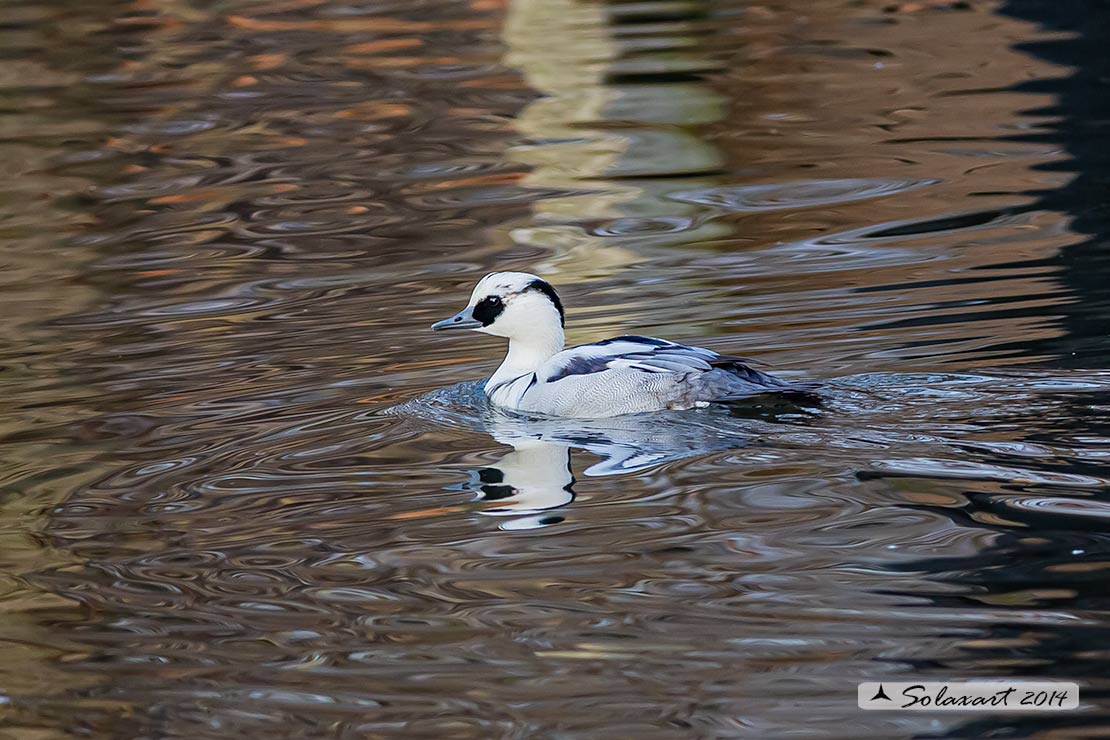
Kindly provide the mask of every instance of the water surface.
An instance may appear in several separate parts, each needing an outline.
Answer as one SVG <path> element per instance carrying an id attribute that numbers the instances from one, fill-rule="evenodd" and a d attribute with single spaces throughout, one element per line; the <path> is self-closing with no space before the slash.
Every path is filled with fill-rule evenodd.
<path id="1" fill-rule="evenodd" d="M 65 2 L 8 2 L 0 35 L 0 261 L 1 454 L 0 681 L 4 737 L 804 738 L 1087 737 L 1106 732 L 1109 395 L 1106 257 L 1106 7 L 1079 14 L 1049 2 L 599 2 L 560 0 L 385 2 Z M 537 271 L 561 289 L 572 343 L 643 332 L 764 359 L 783 375 L 822 380 L 826 403 L 810 409 L 763 399 L 729 408 L 583 423 L 525 421 L 485 407 L 473 384 L 493 369 L 502 348 L 490 338 L 431 335 L 426 326 L 460 308 L 474 280 L 494 268 Z M 1043 717 L 863 713 L 854 708 L 857 681 L 1029 676 L 1082 682 L 1087 711 Z"/>

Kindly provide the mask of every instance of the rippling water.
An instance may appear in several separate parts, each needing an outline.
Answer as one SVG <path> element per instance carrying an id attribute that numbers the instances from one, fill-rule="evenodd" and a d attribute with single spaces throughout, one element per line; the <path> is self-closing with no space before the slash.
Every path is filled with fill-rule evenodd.
<path id="1" fill-rule="evenodd" d="M 0 564 L 0 736 L 118 738 L 782 738 L 1096 737 L 1110 728 L 1106 565 L 1110 560 L 1110 309 L 1106 57 L 1110 12 L 1105 3 L 656 0 L 635 3 L 565 0 L 15 2 L 6 3 L 0 34 L 0 340 L 3 475 Z M 529 421 L 489 408 L 475 387 L 502 351 L 490 338 L 430 335 L 427 325 L 458 310 L 476 277 L 498 267 L 540 272 L 562 290 L 572 343 L 636 331 L 759 357 L 785 376 L 820 379 L 824 403 L 810 407 L 764 399 L 728 408 L 591 422 Z M 1082 682 L 1087 710 L 1046 716 L 860 713 L 854 706 L 857 681 L 1029 676 Z"/>

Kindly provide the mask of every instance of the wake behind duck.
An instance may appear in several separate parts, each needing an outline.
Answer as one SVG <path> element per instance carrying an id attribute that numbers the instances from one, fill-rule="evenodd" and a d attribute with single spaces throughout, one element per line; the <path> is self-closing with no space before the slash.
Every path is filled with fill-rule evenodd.
<path id="1" fill-rule="evenodd" d="M 804 392 L 808 389 L 752 368 L 746 359 L 652 337 L 621 336 L 564 350 L 565 313 L 559 296 L 549 283 L 532 274 L 516 272 L 494 272 L 479 280 L 466 307 L 454 316 L 431 326 L 435 330 L 468 329 L 510 339 L 507 355 L 494 374 L 485 383 L 484 390 L 491 403 L 501 407 L 559 417 L 596 418 L 666 410 L 682 410 L 774 392 Z"/>

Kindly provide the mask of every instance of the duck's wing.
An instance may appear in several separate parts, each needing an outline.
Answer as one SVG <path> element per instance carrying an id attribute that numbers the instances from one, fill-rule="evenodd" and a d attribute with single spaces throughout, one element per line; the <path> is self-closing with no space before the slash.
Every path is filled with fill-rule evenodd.
<path id="1" fill-rule="evenodd" d="M 541 381 L 553 383 L 570 376 L 590 375 L 612 370 L 636 371 L 646 373 L 675 373 L 706 372 L 714 368 L 747 362 L 743 358 L 727 357 L 703 348 L 693 347 L 655 338 L 629 335 L 575 347 L 558 353 L 542 368 Z"/>
<path id="2" fill-rule="evenodd" d="M 752 368 L 744 358 L 721 355 L 708 349 L 689 346 L 651 337 L 624 336 L 572 348 L 554 355 L 535 374 L 535 381 L 523 394 L 517 408 L 553 416 L 602 417 L 668 409 L 687 409 L 703 403 L 736 400 L 771 391 L 793 391 L 794 385 Z"/>

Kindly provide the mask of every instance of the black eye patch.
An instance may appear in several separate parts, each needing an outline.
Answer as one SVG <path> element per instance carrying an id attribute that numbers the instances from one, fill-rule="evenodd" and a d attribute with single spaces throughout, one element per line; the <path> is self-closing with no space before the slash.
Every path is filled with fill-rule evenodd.
<path id="1" fill-rule="evenodd" d="M 494 322 L 504 309 L 504 305 L 502 299 L 497 296 L 488 296 L 475 305 L 472 314 L 474 319 L 482 323 L 483 326 L 488 326 Z"/>

